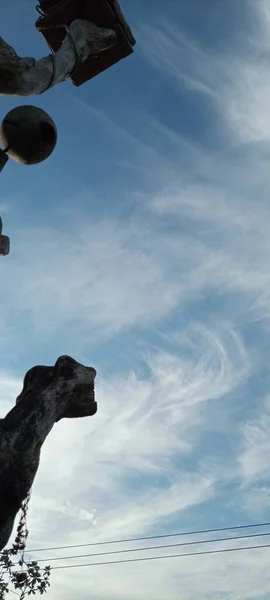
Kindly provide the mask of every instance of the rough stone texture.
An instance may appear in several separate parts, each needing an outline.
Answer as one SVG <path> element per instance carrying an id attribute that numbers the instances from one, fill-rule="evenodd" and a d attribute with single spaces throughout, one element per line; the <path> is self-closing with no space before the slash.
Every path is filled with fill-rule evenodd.
<path id="1" fill-rule="evenodd" d="M 54 55 L 50 55 L 39 60 L 30 57 L 22 58 L 18 56 L 14 49 L 10 46 L 0 36 L 0 95 L 21 96 L 37 95 L 41 94 L 51 87 L 62 82 L 73 72 L 77 65 L 87 60 L 90 54 L 96 55 L 112 45 L 116 40 L 116 33 L 112 30 L 98 27 L 93 23 L 79 19 L 75 19 L 71 24 L 61 47 Z"/>
<path id="2" fill-rule="evenodd" d="M 54 424 L 63 418 L 74 418 L 90 416 L 95 414 L 97 409 L 94 393 L 94 381 L 96 373 L 95 369 L 81 365 L 68 356 L 61 356 L 53 367 L 43 366 L 37 366 L 28 371 L 24 379 L 23 389 L 16 401 L 16 405 L 0 422 L 0 551 L 6 545 L 12 532 L 15 517 L 32 486 L 39 464 L 41 447 Z"/>

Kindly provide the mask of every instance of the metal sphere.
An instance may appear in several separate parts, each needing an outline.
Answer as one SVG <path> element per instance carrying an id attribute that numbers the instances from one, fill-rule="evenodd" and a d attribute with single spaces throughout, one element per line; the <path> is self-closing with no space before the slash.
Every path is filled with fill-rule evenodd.
<path id="1" fill-rule="evenodd" d="M 48 158 L 54 150 L 57 140 L 57 131 L 55 123 L 45 111 L 37 107 L 29 105 L 25 105 L 12 109 L 6 116 L 2 122 L 0 130 L 0 143 L 9 156 L 17 162 L 28 165 L 36 164 L 41 162 Z"/>

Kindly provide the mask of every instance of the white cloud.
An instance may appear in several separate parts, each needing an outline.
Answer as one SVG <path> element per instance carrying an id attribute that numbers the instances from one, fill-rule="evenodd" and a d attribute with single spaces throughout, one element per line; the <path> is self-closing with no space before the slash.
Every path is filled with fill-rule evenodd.
<path id="1" fill-rule="evenodd" d="M 202 93 L 214 99 L 216 95 L 213 79 L 210 75 L 211 71 L 216 73 L 218 61 L 211 55 L 206 53 L 195 41 L 188 38 L 183 31 L 179 31 L 179 27 L 163 19 L 162 26 L 156 25 L 142 25 L 139 33 L 142 44 L 142 51 L 152 64 L 172 77 L 175 83 L 182 87 L 183 85 L 192 91 Z"/>
<path id="2" fill-rule="evenodd" d="M 254 199 L 255 190 L 252 190 L 252 197 L 245 196 L 246 182 L 239 190 L 238 174 L 235 181 L 233 172 L 232 177 L 228 184 L 207 182 L 202 183 L 186 182 L 182 185 L 173 184 L 171 188 L 162 190 L 153 197 L 151 205 L 153 211 L 162 219 L 166 218 L 167 222 L 184 228 L 185 252 L 190 262 L 193 253 L 196 261 L 192 266 L 187 262 L 190 271 L 190 278 L 186 275 L 181 289 L 182 295 L 189 294 L 208 289 L 222 296 L 224 292 L 238 295 L 244 303 L 241 309 L 246 319 L 267 318 L 269 314 L 270 283 L 269 272 L 270 265 L 269 258 L 270 254 L 269 237 L 270 214 L 263 197 Z M 185 230 L 189 230 L 189 237 L 185 235 Z M 264 181 L 264 185 L 268 186 L 269 182 Z M 212 166 L 216 166 L 214 157 Z M 219 160 L 217 160 L 217 170 L 219 167 Z M 230 162 L 226 168 L 230 169 Z M 233 304 L 229 307 L 233 310 Z"/>
<path id="3" fill-rule="evenodd" d="M 7 374 L 3 369 L 0 372 L 0 399 L 1 417 L 5 415 L 14 405 L 17 396 L 21 390 L 22 384 L 21 380 L 19 378 L 15 378 L 11 374 Z"/>
<path id="4" fill-rule="evenodd" d="M 190 299 L 213 290 L 227 289 L 234 292 L 251 294 L 251 301 L 262 302 L 265 307 L 269 292 L 268 214 L 263 210 L 252 218 L 252 208 L 247 202 L 245 215 L 237 202 L 233 205 L 234 198 L 228 201 L 222 190 L 218 193 L 216 188 L 203 188 L 191 186 L 185 190 L 162 193 L 151 203 L 160 216 L 172 215 L 174 222 L 178 217 L 180 228 L 184 218 L 190 220 L 189 234 L 184 230 L 176 233 L 164 231 L 156 224 L 148 211 L 148 217 L 152 223 L 151 237 L 145 220 L 147 212 L 134 220 L 126 223 L 124 227 L 116 222 L 98 222 L 94 225 L 79 223 L 66 234 L 55 231 L 34 233 L 27 231 L 14 243 L 12 259 L 3 266 L 2 278 L 3 326 L 12 317 L 23 319 L 39 335 L 67 327 L 78 327 L 84 337 L 86 323 L 89 333 L 98 328 L 104 333 L 112 333 L 137 324 L 142 325 L 153 323 L 170 314 L 177 308 L 185 307 Z"/>
<path id="5" fill-rule="evenodd" d="M 264 52 L 269 34 L 267 20 L 270 3 L 256 4 L 264 10 L 265 21 L 257 10 L 253 31 L 226 55 L 212 54 L 167 23 L 161 29 L 146 25 L 140 37 L 151 63 L 171 76 L 177 85 L 201 96 L 211 106 L 213 121 L 209 125 L 220 138 L 218 152 L 197 146 L 148 114 L 149 139 L 140 139 L 139 117 L 134 108 L 129 132 L 103 116 L 105 130 L 121 137 L 125 149 L 122 164 L 149 176 L 152 192 L 132 188 L 131 193 L 139 199 L 132 218 L 104 220 L 87 212 L 78 218 L 74 210 L 65 224 L 66 230 L 26 228 L 14 238 L 10 259 L 2 263 L 2 347 L 9 347 L 11 341 L 5 324 L 23 320 L 30 332 L 54 340 L 68 332 L 76 350 L 85 352 L 83 335 L 91 340 L 95 333 L 113 336 L 117 348 L 119 332 L 137 326 L 158 325 L 174 312 L 185 324 L 182 329 L 172 321 L 164 327 L 162 351 L 141 334 L 144 353 L 143 373 L 139 371 L 140 358 L 128 340 L 125 351 L 134 357 L 134 371 L 127 373 L 117 365 L 117 375 L 97 379 L 99 411 L 94 419 L 57 424 L 43 448 L 41 465 L 34 488 L 29 517 L 31 535 L 29 546 L 87 542 L 144 534 L 169 527 L 176 517 L 184 528 L 188 509 L 194 516 L 223 495 L 223 486 L 238 478 L 240 486 L 231 502 L 241 511 L 258 514 L 270 503 L 266 480 L 269 466 L 269 403 L 247 395 L 233 433 L 225 428 L 230 421 L 240 387 L 265 359 L 257 336 L 245 346 L 238 331 L 257 319 L 269 319 L 270 299 L 269 127 L 268 102 L 270 84 Z M 55 571 L 48 599 L 64 594 L 68 598 L 77 594 L 103 599 L 169 600 L 176 597 L 251 600 L 270 593 L 270 582 L 267 551 L 258 551 L 90 569 Z M 227 436 L 232 456 L 220 455 L 213 445 L 212 464 L 202 442 L 211 440 L 211 434 Z M 2 372 L 2 413 L 17 394 L 18 383 Z M 247 420 L 245 408 L 254 401 L 263 413 Z M 155 146 L 174 147 L 174 158 L 169 162 Z M 80 104 L 92 118 L 103 120 L 100 110 Z M 216 427 L 216 413 L 219 409 L 225 424 L 223 429 Z M 194 302 L 206 323 L 201 325 Z M 17 342 L 25 347 L 24 335 Z"/>
<path id="6" fill-rule="evenodd" d="M 91 489 L 104 492 L 108 488 L 112 491 L 125 481 L 130 474 L 149 474 L 158 478 L 165 471 L 170 478 L 176 476 L 171 464 L 172 457 L 191 452 L 198 434 L 194 440 L 192 433 L 204 420 L 199 408 L 211 401 L 221 398 L 246 379 L 250 370 L 248 358 L 238 336 L 234 331 L 216 332 L 201 326 L 198 331 L 186 332 L 198 346 L 197 354 L 189 358 L 178 349 L 178 354 L 159 352 L 146 358 L 148 367 L 148 376 L 143 378 L 134 373 L 128 376 L 116 377 L 109 381 L 103 380 L 97 384 L 97 394 L 100 407 L 97 416 L 89 422 L 67 422 L 57 426 L 50 437 L 50 453 L 44 452 L 43 463 L 47 477 L 54 480 L 54 490 L 58 484 L 58 474 L 53 471 L 54 456 L 59 443 L 58 436 L 61 431 L 62 460 L 59 456 L 60 486 L 64 482 L 68 489 L 80 462 L 82 471 L 76 489 L 84 494 L 88 483 L 85 476 L 89 470 L 91 474 Z M 85 449 L 89 442 L 91 449 L 85 464 Z"/>
<path id="7" fill-rule="evenodd" d="M 270 419 L 270 401 L 268 397 L 263 406 L 260 405 L 260 416 L 248 421 L 243 428 L 243 447 L 239 459 L 240 473 L 243 479 L 246 484 L 258 482 L 261 479 L 267 479 L 270 466 L 270 441 L 269 437 Z"/>
<path id="8" fill-rule="evenodd" d="M 201 409 L 212 403 L 224 403 L 224 397 L 245 381 L 249 371 L 248 357 L 236 332 L 227 328 L 213 330 L 199 324 L 186 332 L 190 347 L 195 346 L 196 351 L 191 358 L 181 351 L 181 340 L 177 352 L 156 351 L 146 357 L 146 368 L 143 378 L 137 371 L 127 376 L 102 379 L 97 386 L 98 414 L 92 419 L 63 421 L 55 426 L 43 448 L 40 468 L 34 485 L 28 520 L 30 532 L 29 548 L 81 543 L 85 543 L 146 534 L 171 521 L 173 517 L 213 499 L 216 492 L 216 480 L 198 465 L 191 469 L 181 464 L 181 456 L 192 456 L 204 432 L 206 415 Z M 146 591 L 160 599 L 167 588 L 167 598 L 173 597 L 180 575 L 187 594 L 189 585 L 195 589 L 190 570 L 194 559 L 184 559 L 193 561 L 189 563 L 169 562 L 161 566 L 158 562 L 123 567 L 117 566 L 104 578 L 102 571 L 84 569 L 54 572 L 49 597 L 53 598 L 61 590 L 70 598 L 76 588 L 83 596 L 88 588 L 95 589 L 96 598 L 112 597 L 143 598 Z M 93 548 L 75 550 L 75 554 L 95 552 Z M 52 551 L 47 556 L 63 556 L 63 551 Z M 205 585 L 214 590 L 214 583 L 209 580 Z M 105 546 L 96 549 L 102 551 L 113 549 Z M 196 569 L 202 570 L 196 561 Z"/>
<path id="9" fill-rule="evenodd" d="M 270 96 L 270 79 L 268 65 L 268 43 L 270 30 L 269 7 L 269 0 L 259 1 L 255 3 L 246 3 L 242 10 L 248 9 L 250 30 L 246 32 L 246 36 L 228 40 L 227 53 L 216 48 L 215 53 L 210 49 L 199 44 L 176 25 L 163 19 L 151 25 L 142 25 L 140 31 L 142 51 L 147 59 L 159 70 L 171 77 L 172 81 L 180 87 L 181 91 L 185 89 L 202 95 L 212 106 L 214 127 L 221 133 L 221 125 L 223 120 L 223 133 L 228 139 L 231 131 L 236 143 L 242 143 L 269 140 L 270 134 L 269 102 Z M 218 119 L 216 111 L 220 114 Z"/>
<path id="10" fill-rule="evenodd" d="M 225 155 L 203 152 L 164 125 L 158 124 L 156 119 L 147 119 L 151 134 L 146 142 L 104 116 L 104 126 L 136 150 L 143 168 L 156 177 L 160 192 L 144 194 L 138 189 L 139 207 L 132 219 L 120 222 L 98 218 L 92 224 L 88 213 L 79 218 L 73 213 L 65 223 L 67 234 L 55 229 L 30 231 L 27 227 L 12 240 L 12 252 L 8 261 L 3 262 L 3 320 L 22 319 L 38 334 L 77 328 L 82 336 L 86 330 L 93 336 L 95 331 L 110 334 L 135 325 L 150 325 L 187 306 L 188 302 L 212 291 L 221 295 L 223 291 L 246 296 L 244 304 L 253 309 L 255 318 L 266 318 L 269 313 L 269 212 L 265 202 L 270 183 L 267 148 L 242 146 L 241 152 L 234 147 L 227 149 Z M 265 84 L 259 44 L 254 42 L 253 63 L 250 67 L 250 45 L 246 43 L 245 52 L 236 54 L 233 58 L 210 54 L 181 34 L 178 41 L 174 27 L 166 23 L 162 31 L 147 27 L 147 39 L 141 34 L 145 51 L 156 64 L 173 65 L 173 76 L 176 80 L 175 70 L 185 68 L 187 78 L 190 74 L 202 84 L 213 87 L 213 101 L 222 115 L 220 130 L 227 135 L 229 127 L 234 130 L 233 144 L 268 136 L 266 120 L 268 113 L 257 102 L 267 102 L 267 94 L 248 72 L 251 67 Z M 175 147 L 175 159 L 170 168 L 153 144 L 154 136 Z M 102 119 L 101 112 L 83 102 L 82 107 L 94 118 Z M 254 93 L 258 99 L 252 105 Z M 244 126 L 236 111 L 241 113 Z M 177 223 L 177 231 L 172 226 Z M 247 93 L 246 78 L 249 86 Z"/>
<path id="11" fill-rule="evenodd" d="M 155 254 L 145 231 L 139 232 L 132 225 L 125 227 L 113 222 L 102 222 L 85 225 L 81 222 L 74 228 L 70 227 L 69 234 L 40 231 L 26 231 L 13 245 L 12 256 L 9 262 L 4 266 L 2 278 L 4 282 L 3 299 L 6 303 L 5 310 L 20 311 L 27 319 L 30 314 L 37 327 L 56 328 L 58 322 L 65 323 L 77 320 L 93 326 L 100 326 L 112 332 L 137 323 L 152 321 L 170 312 L 177 303 L 179 284 L 173 281 L 160 256 Z M 20 250 L 21 246 L 25 247 L 22 255 Z M 20 294 L 15 293 L 19 286 Z M 31 271 L 28 270 L 31 261 Z"/>
<path id="12" fill-rule="evenodd" d="M 267 315 L 270 291 L 269 262 L 270 251 L 268 234 L 270 221 L 268 210 L 259 203 L 254 213 L 254 203 L 247 198 L 243 212 L 241 195 L 236 192 L 232 195 L 224 186 L 186 184 L 181 190 L 175 181 L 172 190 L 165 189 L 151 199 L 147 198 L 147 209 L 124 226 L 115 222 L 97 221 L 95 225 L 79 223 L 70 225 L 68 234 L 56 231 L 25 232 L 13 242 L 13 257 L 3 265 L 2 275 L 3 333 L 7 330 L 6 323 L 13 329 L 11 318 L 22 319 L 39 336 L 45 333 L 77 328 L 81 336 L 93 334 L 97 328 L 103 333 L 110 334 L 135 325 L 148 325 L 188 306 L 188 302 L 212 291 L 221 295 L 223 291 L 245 295 L 246 308 L 256 310 L 256 315 Z M 177 231 L 165 229 L 166 223 L 177 226 Z M 148 222 L 152 224 L 150 237 Z"/>

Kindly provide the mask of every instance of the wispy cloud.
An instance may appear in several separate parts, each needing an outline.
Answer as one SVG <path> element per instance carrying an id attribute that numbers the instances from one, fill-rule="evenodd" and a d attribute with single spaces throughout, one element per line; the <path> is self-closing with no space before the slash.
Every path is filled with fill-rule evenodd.
<path id="1" fill-rule="evenodd" d="M 157 254 L 152 246 L 153 240 L 148 239 L 147 230 L 140 232 L 131 224 L 124 228 L 115 221 L 84 225 L 81 220 L 75 228 L 71 226 L 68 233 L 60 233 L 56 230 L 34 232 L 26 231 L 13 247 L 13 255 L 8 264 L 4 265 L 5 285 L 2 298 L 10 298 L 10 309 L 25 315 L 26 319 L 32 320 L 41 328 L 43 320 L 45 327 L 57 328 L 57 323 L 71 322 L 75 319 L 93 326 L 101 326 L 110 331 L 116 331 L 128 325 L 152 321 L 170 312 L 177 303 L 179 292 L 179 283 L 173 281 L 172 274 L 166 268 L 160 252 Z M 24 248 L 23 256 L 20 251 L 22 244 Z M 20 295 L 15 293 L 19 285 Z M 28 267 L 31 259 L 31 273 Z"/>
<path id="2" fill-rule="evenodd" d="M 3 416 L 14 406 L 16 398 L 21 389 L 21 380 L 9 374 L 5 373 L 5 371 L 1 369 L 0 374 L 0 378 L 1 384 L 0 395 L 1 417 Z"/>
<path id="3" fill-rule="evenodd" d="M 191 40 L 183 31 L 179 31 L 179 27 L 171 22 L 167 22 L 163 20 L 162 25 L 157 23 L 156 26 L 145 25 L 141 26 L 140 33 L 142 44 L 142 50 L 146 56 L 157 69 L 172 77 L 174 81 L 179 87 L 186 86 L 191 91 L 205 94 L 214 99 L 216 95 L 213 79 L 213 66 L 214 72 L 218 72 L 218 60 L 212 55 L 203 50 L 195 40 Z"/>
<path id="4" fill-rule="evenodd" d="M 60 422 L 53 430 L 43 449 L 40 469 L 34 487 L 29 517 L 30 535 L 29 547 L 88 542 L 186 528 L 189 522 L 227 523 L 228 519 L 242 521 L 263 514 L 268 504 L 269 408 L 267 378 L 255 379 L 266 366 L 270 309 L 269 117 L 268 112 L 269 81 L 266 53 L 269 38 L 270 2 L 244 3 L 249 12 L 250 31 L 215 52 L 172 23 L 153 19 L 139 30 L 140 51 L 152 66 L 175 100 L 186 94 L 195 99 L 203 121 L 202 131 L 188 131 L 178 113 L 174 128 L 165 110 L 163 116 L 141 112 L 133 103 L 123 116 L 113 108 L 105 113 L 84 95 L 79 108 L 91 124 L 98 122 L 111 150 L 106 157 L 111 167 L 117 164 L 137 177 L 121 187 L 121 193 L 134 202 L 130 211 L 112 216 L 88 209 L 87 181 L 83 186 L 86 206 L 73 205 L 65 198 L 58 197 L 58 209 L 54 209 L 55 224 L 52 228 L 26 226 L 15 232 L 10 259 L 1 263 L 1 346 L 10 358 L 13 348 L 11 336 L 16 332 L 16 353 L 32 362 L 34 352 L 26 348 L 29 331 L 38 357 L 55 353 L 61 339 L 74 355 L 96 360 L 99 413 L 91 420 Z M 174 597 L 254 600 L 270 594 L 270 582 L 267 552 L 258 551 L 81 570 L 55 571 L 50 596 L 74 597 L 74 590 L 83 597 L 170 600 Z M 19 383 L 2 368 L 1 412 L 12 406 Z M 101 187 L 116 202 L 117 191 L 108 179 Z M 104 355 L 108 338 L 111 342 L 109 375 Z M 130 367 L 118 360 L 118 348 L 121 343 Z M 88 196 L 95 202 L 95 190 L 91 189 Z M 114 156 L 115 138 L 121 142 Z M 69 202 L 69 211 L 62 208 Z"/>
<path id="5" fill-rule="evenodd" d="M 269 4 L 267 0 L 254 4 L 246 3 L 244 8 L 249 10 L 249 19 L 250 31 L 233 41 L 230 39 L 225 54 L 224 49 L 215 49 L 204 46 L 191 37 L 179 27 L 168 21 L 156 21 L 155 25 L 142 25 L 140 35 L 141 35 L 142 51 L 153 66 L 162 71 L 183 91 L 196 92 L 202 95 L 206 101 L 211 103 L 215 126 L 219 131 L 222 120 L 224 125 L 223 134 L 229 138 L 231 132 L 236 141 L 247 143 L 253 141 L 269 140 L 270 125 L 268 105 L 269 105 L 270 83 L 268 66 L 267 41 L 270 32 L 269 19 Z"/>
<path id="6" fill-rule="evenodd" d="M 73 423 L 60 424 L 63 432 L 74 430 L 74 436 L 69 433 L 63 438 L 63 443 L 76 446 L 76 461 L 81 459 L 84 464 L 85 440 L 77 438 L 84 432 L 88 432 L 91 453 L 87 458 L 87 467 L 92 475 L 91 487 L 104 490 L 109 483 L 109 489 L 114 489 L 114 485 L 124 484 L 125 478 L 134 471 L 141 474 L 145 473 L 158 478 L 165 470 L 173 479 L 175 471 L 170 472 L 170 462 L 174 456 L 190 453 L 198 437 L 193 438 L 192 434 L 204 420 L 200 408 L 212 400 L 218 400 L 246 379 L 249 373 L 248 360 L 239 338 L 234 332 L 228 332 L 224 339 L 217 333 L 204 329 L 192 338 L 197 341 L 200 349 L 197 356 L 189 358 L 183 353 L 173 354 L 159 351 L 146 358 L 147 376 L 142 378 L 135 372 L 127 377 L 116 377 L 109 381 L 101 380 L 100 387 L 97 391 L 100 407 L 98 415 L 90 422 Z M 66 453 L 71 454 L 67 447 L 63 455 L 62 469 L 73 477 L 75 472 L 71 464 L 66 464 Z M 54 456 L 53 443 L 59 444 L 56 430 L 50 441 L 50 461 Z M 52 465 L 47 464 L 47 473 L 49 477 L 53 476 L 51 469 Z M 82 477 L 80 486 L 84 486 L 86 480 Z M 46 464 L 45 457 L 42 464 Z"/>
<path id="7" fill-rule="evenodd" d="M 255 483 L 262 480 L 267 480 L 270 464 L 270 444 L 269 437 L 270 415 L 270 401 L 269 398 L 260 407 L 260 416 L 257 417 L 247 422 L 243 429 L 243 446 L 242 451 L 239 457 L 240 471 L 242 477 L 246 484 Z"/>
<path id="8" fill-rule="evenodd" d="M 177 517 L 183 529 L 186 511 L 206 503 L 215 497 L 219 480 L 195 463 L 191 470 L 188 464 L 181 465 L 181 457 L 192 457 L 208 428 L 207 415 L 202 409 L 210 403 L 221 402 L 225 394 L 229 394 L 246 381 L 249 371 L 248 360 L 240 339 L 234 331 L 221 335 L 219 331 L 200 327 L 185 334 L 191 348 L 194 343 L 198 349 L 193 358 L 181 353 L 181 342 L 173 341 L 179 352 L 170 353 L 157 350 L 145 357 L 146 372 L 142 378 L 138 371 L 124 377 L 99 381 L 97 392 L 100 410 L 94 419 L 77 422 L 62 422 L 55 427 L 43 449 L 41 465 L 33 491 L 28 525 L 32 534 L 29 543 L 30 547 L 105 540 L 150 533 Z M 127 594 L 132 600 L 136 590 L 127 584 L 128 578 L 138 583 L 141 596 L 147 572 L 153 593 L 160 599 L 166 587 L 168 596 L 173 593 L 179 576 L 184 578 L 186 591 L 191 584 L 191 565 L 195 565 L 192 559 L 190 564 L 169 563 L 159 568 L 158 563 L 115 570 L 113 575 L 106 571 L 106 583 L 98 573 L 85 570 L 82 577 L 78 572 L 64 573 L 64 588 L 67 581 L 80 583 L 81 594 L 85 593 L 87 587 L 94 585 L 96 594 L 102 597 L 110 588 L 110 596 L 114 598 Z M 61 571 L 53 575 L 54 589 L 63 581 Z M 53 488 L 53 499 L 48 496 L 47 490 Z M 208 574 L 211 567 L 211 561 L 205 564 Z M 54 463 L 57 454 L 57 471 Z M 54 551 L 54 556 L 63 555 Z M 196 561 L 196 568 L 202 569 Z M 215 589 L 212 581 L 210 589 Z M 99 551 L 110 549 L 105 547 Z"/>
<path id="9" fill-rule="evenodd" d="M 198 250 L 200 242 L 205 257 L 204 266 L 197 264 L 201 274 L 208 264 L 210 271 L 207 280 L 207 286 L 221 290 L 226 288 L 227 291 L 242 293 L 249 296 L 251 301 L 257 305 L 261 303 L 265 304 L 268 296 L 269 270 L 268 228 L 269 220 L 269 212 L 266 205 L 259 198 L 255 208 L 253 199 L 244 195 L 244 191 L 230 188 L 233 180 L 228 185 L 222 184 L 218 186 L 213 184 L 187 183 L 180 188 L 176 184 L 172 190 L 164 190 L 153 199 L 152 207 L 159 215 L 167 218 L 170 223 L 178 221 L 180 228 L 184 221 L 194 236 L 194 251 Z M 189 243 L 192 251 L 193 240 L 191 236 Z"/>

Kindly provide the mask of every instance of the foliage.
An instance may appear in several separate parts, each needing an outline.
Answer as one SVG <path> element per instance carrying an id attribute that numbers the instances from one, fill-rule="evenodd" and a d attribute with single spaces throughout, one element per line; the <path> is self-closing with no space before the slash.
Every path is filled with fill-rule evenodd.
<path id="1" fill-rule="evenodd" d="M 50 566 L 45 566 L 42 571 L 37 561 L 25 561 L 24 554 L 28 532 L 26 524 L 26 517 L 30 496 L 29 494 L 22 506 L 22 513 L 17 530 L 17 534 L 12 548 L 3 550 L 0 555 L 0 600 L 5 600 L 7 594 L 12 593 L 17 595 L 22 600 L 28 595 L 45 593 L 50 585 L 49 579 L 51 570 Z M 14 562 L 14 556 L 18 556 L 21 552 L 21 557 L 18 562 Z"/>

